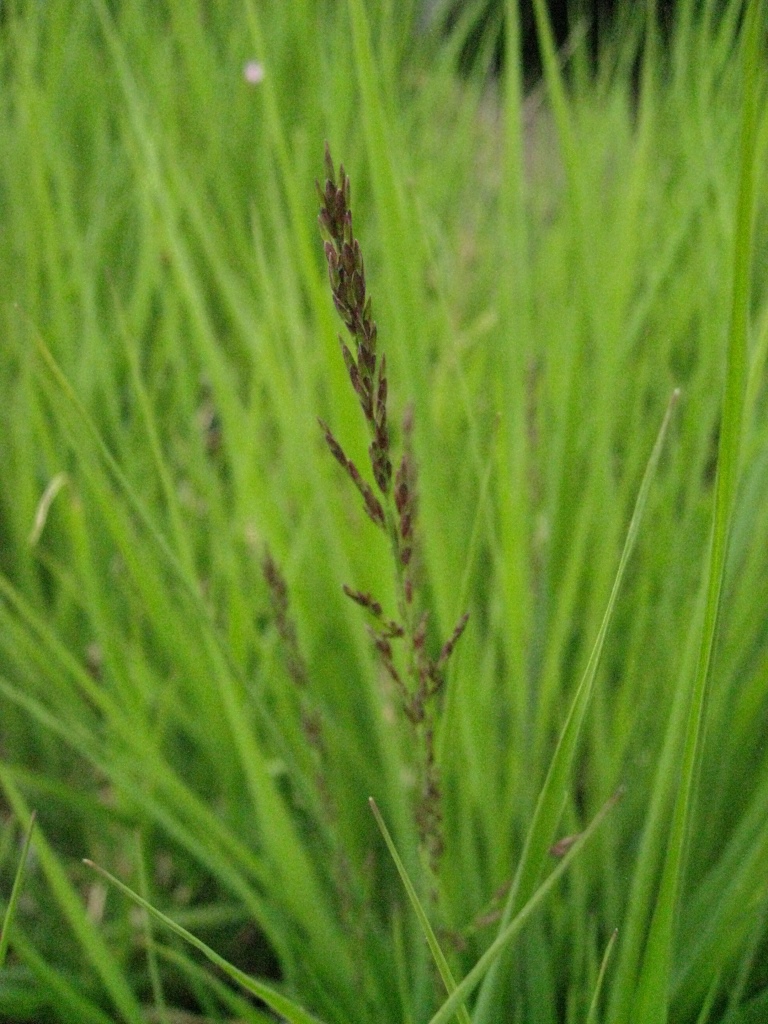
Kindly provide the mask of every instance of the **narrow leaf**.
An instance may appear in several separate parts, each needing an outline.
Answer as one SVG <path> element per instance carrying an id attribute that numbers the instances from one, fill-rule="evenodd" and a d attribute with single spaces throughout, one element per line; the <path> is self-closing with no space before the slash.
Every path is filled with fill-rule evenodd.
<path id="1" fill-rule="evenodd" d="M 10 931 L 15 915 L 21 890 L 35 822 L 36 812 L 33 811 L 30 816 L 23 846 L 13 884 L 0 935 L 0 969 L 4 966 L 8 948 Z"/>
<path id="2" fill-rule="evenodd" d="M 197 949 L 228 976 L 247 991 L 261 999 L 265 1004 L 291 1024 L 319 1024 L 319 1019 L 308 1012 L 302 1007 L 270 986 L 253 978 L 232 965 L 203 942 L 157 909 L 117 878 L 90 860 L 84 858 L 84 863 L 93 869 L 156 919 Z"/>
<path id="3" fill-rule="evenodd" d="M 696 782 L 712 657 L 719 624 L 721 597 L 738 477 L 747 372 L 747 337 L 755 194 L 755 154 L 758 130 L 758 74 L 761 39 L 761 0 L 754 0 L 748 7 L 743 40 L 744 80 L 741 145 L 741 168 L 734 243 L 732 302 L 715 492 L 715 503 L 708 559 L 707 594 L 699 657 L 693 682 L 676 798 L 664 867 L 636 992 L 633 1019 L 666 1022 L 668 1012 L 670 967 L 679 890 L 685 867 L 685 849 Z"/>
<path id="4" fill-rule="evenodd" d="M 610 798 L 570 850 L 513 919 L 502 929 L 497 937 L 431 1020 L 429 1024 L 447 1024 L 460 1004 L 481 981 L 531 916 L 548 895 L 562 875 L 566 872 L 577 855 L 599 827 L 620 796 L 620 792 Z M 477 1011 L 473 1019 L 477 1023 Z"/>
<path id="5" fill-rule="evenodd" d="M 618 929 L 614 929 L 606 947 L 601 964 L 595 989 L 588 1013 L 586 1024 L 597 1024 L 598 1018 L 598 1011 L 599 1001 L 608 964 L 615 945 L 618 934 Z"/>
<path id="6" fill-rule="evenodd" d="M 673 410 L 679 398 L 679 390 L 675 389 L 671 397 L 639 490 L 613 586 L 598 634 L 583 676 L 575 694 L 542 789 L 500 925 L 500 934 L 523 904 L 533 893 L 566 802 L 571 771 L 583 722 L 592 693 L 601 654 L 626 569 L 635 544 Z M 500 962 L 488 976 L 479 995 L 474 1024 L 492 1024 L 498 1015 L 497 994 L 504 973 Z"/>
<path id="7" fill-rule="evenodd" d="M 449 996 L 456 992 L 456 984 L 447 962 L 421 903 L 374 799 L 370 797 L 369 803 L 375 819 L 392 857 L 415 912 Z M 457 1004 L 455 1011 L 457 1018 L 464 1024 L 472 1024 L 465 1004 L 462 1002 Z"/>

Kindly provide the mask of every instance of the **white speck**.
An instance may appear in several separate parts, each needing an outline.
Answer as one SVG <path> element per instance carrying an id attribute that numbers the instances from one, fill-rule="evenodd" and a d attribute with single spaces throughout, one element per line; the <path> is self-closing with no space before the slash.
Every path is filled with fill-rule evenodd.
<path id="1" fill-rule="evenodd" d="M 258 85 L 263 81 L 265 72 L 263 64 L 255 60 L 250 60 L 245 65 L 243 71 L 244 78 L 246 82 L 252 85 Z"/>

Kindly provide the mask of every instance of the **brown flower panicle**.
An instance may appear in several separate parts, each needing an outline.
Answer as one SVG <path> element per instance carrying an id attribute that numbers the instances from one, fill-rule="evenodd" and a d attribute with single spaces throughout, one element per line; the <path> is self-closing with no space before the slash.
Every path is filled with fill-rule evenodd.
<path id="1" fill-rule="evenodd" d="M 319 418 L 319 423 L 324 432 L 326 442 L 332 455 L 346 471 L 362 496 L 366 513 L 375 525 L 386 529 L 385 515 L 382 507 L 369 484 L 363 479 L 356 466 L 346 455 L 338 442 L 333 435 L 329 427 Z"/>
<path id="2" fill-rule="evenodd" d="M 413 413 L 409 406 L 403 421 L 403 450 L 394 477 L 387 408 L 388 386 L 385 356 L 377 353 L 377 326 L 371 315 L 371 300 L 367 294 L 363 256 L 354 234 L 350 206 L 350 181 L 341 164 L 337 176 L 327 143 L 325 148 L 325 187 L 316 182 L 321 208 L 318 216 L 334 304 L 354 342 L 353 350 L 339 337 L 343 359 L 372 440 L 368 450 L 371 470 L 382 501 L 348 457 L 326 423 L 319 421 L 329 450 L 359 490 L 367 516 L 389 535 L 395 569 L 399 622 L 385 618 L 382 606 L 372 595 L 344 586 L 345 594 L 369 613 L 374 622 L 367 627 L 382 667 L 395 686 L 405 718 L 412 724 L 418 738 L 420 780 L 415 819 L 422 851 L 432 873 L 436 874 L 443 847 L 440 777 L 435 752 L 435 699 L 444 685 L 446 665 L 468 621 L 465 613 L 434 659 L 427 652 L 428 613 L 417 611 L 417 559 L 418 474 L 412 447 Z M 402 641 L 406 647 L 400 659 L 395 657 L 395 641 Z"/>
<path id="3" fill-rule="evenodd" d="M 340 164 L 338 181 L 327 143 L 325 153 L 326 180 L 324 189 L 316 182 L 321 208 L 318 217 L 321 234 L 325 242 L 324 248 L 334 304 L 355 343 L 355 355 L 340 336 L 339 341 L 350 380 L 357 396 L 372 438 L 369 453 L 374 478 L 382 494 L 387 495 L 391 487 L 392 466 L 389 454 L 390 443 L 387 419 L 387 393 L 386 358 L 377 359 L 377 326 L 371 315 L 371 302 L 366 292 L 364 261 L 359 244 L 353 234 L 349 178 Z"/>

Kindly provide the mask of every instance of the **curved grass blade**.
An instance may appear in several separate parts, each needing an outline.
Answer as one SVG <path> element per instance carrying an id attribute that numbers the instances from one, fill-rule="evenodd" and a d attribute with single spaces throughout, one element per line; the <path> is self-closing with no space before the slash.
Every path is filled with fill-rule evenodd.
<path id="1" fill-rule="evenodd" d="M 9 944 L 9 936 L 19 899 L 36 817 L 36 812 L 33 811 L 30 816 L 23 846 L 13 884 L 0 935 L 0 969 L 4 966 Z"/>
<path id="2" fill-rule="evenodd" d="M 322 1024 L 319 1019 L 289 998 L 283 995 L 270 986 L 253 978 L 232 965 L 198 938 L 158 910 L 124 883 L 89 859 L 84 859 L 84 863 L 93 869 L 156 919 L 202 953 L 207 959 L 218 967 L 229 977 L 247 991 L 260 999 L 275 1012 L 282 1016 L 290 1024 Z"/>
<path id="3" fill-rule="evenodd" d="M 680 391 L 676 388 L 671 397 L 641 484 L 611 593 L 586 669 L 577 689 L 540 794 L 499 930 L 500 935 L 516 913 L 533 893 L 566 802 L 571 771 L 582 726 L 592 692 L 605 639 L 626 569 L 635 544 L 673 410 L 679 398 Z M 501 978 L 502 966 L 501 960 L 488 975 L 480 992 L 475 1017 L 475 1024 L 490 1024 L 497 1019 L 496 995 Z"/>
<path id="4" fill-rule="evenodd" d="M 480 958 L 472 969 L 459 984 L 440 1009 L 428 1024 L 447 1024 L 462 1002 L 496 963 L 501 955 L 531 916 L 548 895 L 562 875 L 566 872 L 577 855 L 592 836 L 621 796 L 621 790 L 610 798 L 563 858 L 517 914 L 500 932 L 492 944 Z M 476 1024 L 478 1018 L 476 1013 L 472 1021 Z"/>
<path id="5" fill-rule="evenodd" d="M 456 984 L 447 962 L 414 887 L 396 848 L 374 799 L 370 797 L 369 802 L 373 814 L 394 862 L 415 912 L 449 996 L 456 992 Z M 461 1001 L 456 1008 L 456 1017 L 464 1024 L 471 1024 L 471 1019 L 465 1005 Z"/>

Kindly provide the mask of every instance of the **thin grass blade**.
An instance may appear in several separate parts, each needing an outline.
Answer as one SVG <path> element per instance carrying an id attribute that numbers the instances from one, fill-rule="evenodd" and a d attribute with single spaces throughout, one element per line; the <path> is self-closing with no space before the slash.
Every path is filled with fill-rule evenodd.
<path id="1" fill-rule="evenodd" d="M 320 1024 L 319 1019 L 289 998 L 283 995 L 270 986 L 253 978 L 231 964 L 191 933 L 158 910 L 120 880 L 90 860 L 84 858 L 84 863 L 94 870 L 157 920 L 199 951 L 212 963 L 218 967 L 229 977 L 247 991 L 257 997 L 291 1024 Z"/>
<path id="2" fill-rule="evenodd" d="M 634 1019 L 664 1022 L 667 1018 L 669 978 L 679 889 L 684 869 L 686 840 L 699 765 L 702 732 L 712 658 L 721 612 L 720 605 L 738 478 L 747 376 L 747 340 L 755 192 L 755 154 L 758 126 L 758 75 L 761 40 L 761 0 L 753 0 L 748 9 L 743 40 L 744 74 L 740 180 L 734 245 L 732 302 L 715 492 L 715 503 L 707 571 L 707 595 L 700 651 L 692 688 L 681 769 L 676 781 L 678 788 L 664 867 L 636 992 Z"/>
<path id="3" fill-rule="evenodd" d="M 456 984 L 449 966 L 435 935 L 424 909 L 377 806 L 373 798 L 369 798 L 370 807 L 397 869 L 420 924 L 449 996 L 456 991 Z M 464 1024 L 471 1024 L 471 1019 L 465 1005 L 461 1002 L 456 1008 L 456 1018 Z"/>
<path id="4" fill-rule="evenodd" d="M 158 962 L 157 950 L 150 915 L 144 910 L 142 923 L 147 956 L 148 968 L 152 990 L 152 994 L 158 1018 L 158 1024 L 169 1024 L 169 1019 Z M 142 897 L 149 902 L 149 883 L 141 834 L 137 832 L 135 838 L 137 866 Z"/>
<path id="5" fill-rule="evenodd" d="M 598 665 L 623 578 L 638 535 L 649 494 L 673 411 L 679 398 L 679 391 L 675 390 L 671 397 L 639 490 L 613 586 L 598 634 L 583 676 L 575 694 L 536 807 L 521 858 L 505 908 L 499 934 L 533 893 L 566 802 L 571 771 L 581 730 L 594 685 Z M 479 996 L 475 1019 L 476 1024 L 491 1024 L 497 1015 L 496 995 L 503 971 L 501 960 L 488 975 Z"/>
<path id="6" fill-rule="evenodd" d="M 574 859 L 600 826 L 621 795 L 620 791 L 609 799 L 587 828 L 547 878 L 539 887 L 518 913 L 500 932 L 494 941 L 431 1020 L 429 1024 L 447 1024 L 463 1000 L 468 996 L 499 960 L 499 958 L 535 911 L 549 894 L 562 875 L 568 870 Z M 478 1018 L 476 1010 L 473 1020 L 476 1024 Z"/>
<path id="7" fill-rule="evenodd" d="M 83 906 L 79 895 L 70 881 L 64 866 L 39 829 L 35 841 L 36 855 L 43 873 L 64 917 L 82 949 L 83 953 L 100 979 L 121 1020 L 135 1024 L 142 1024 L 143 1016 L 138 1001 L 130 987 L 122 969 Z M 0 781 L 10 804 L 17 815 L 29 825 L 31 813 L 6 767 L 0 764 Z"/>
<path id="8" fill-rule="evenodd" d="M 108 1014 L 77 990 L 60 971 L 36 950 L 26 936 L 16 931 L 14 935 L 14 950 L 20 960 L 31 973 L 34 979 L 42 1013 L 48 1006 L 55 1005 L 60 1015 L 60 1019 L 68 1019 L 83 1024 L 115 1024 L 114 1014 Z M 69 1018 L 64 1017 L 69 1012 Z"/>
<path id="9" fill-rule="evenodd" d="M 618 934 L 618 929 L 614 929 L 608 942 L 601 964 L 595 989 L 588 1013 L 586 1024 L 597 1024 L 598 1020 L 598 1011 L 600 996 L 602 990 L 608 964 L 614 948 Z"/>
<path id="10" fill-rule="evenodd" d="M 19 900 L 36 817 L 34 810 L 30 816 L 25 837 L 8 904 L 0 933 L 0 969 L 4 966 L 9 944 L 9 937 Z"/>

